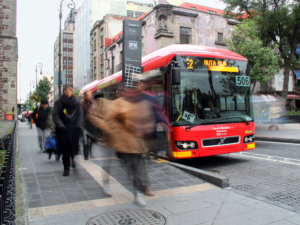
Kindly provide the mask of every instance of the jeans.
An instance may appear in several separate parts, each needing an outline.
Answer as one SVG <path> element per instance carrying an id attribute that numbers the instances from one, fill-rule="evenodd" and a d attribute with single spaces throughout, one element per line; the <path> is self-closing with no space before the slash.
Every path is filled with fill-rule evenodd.
<path id="1" fill-rule="evenodd" d="M 46 129 L 42 129 L 38 127 L 37 126 L 38 137 L 40 149 L 41 151 L 45 150 L 45 142 L 46 138 L 50 135 L 50 132 Z"/>

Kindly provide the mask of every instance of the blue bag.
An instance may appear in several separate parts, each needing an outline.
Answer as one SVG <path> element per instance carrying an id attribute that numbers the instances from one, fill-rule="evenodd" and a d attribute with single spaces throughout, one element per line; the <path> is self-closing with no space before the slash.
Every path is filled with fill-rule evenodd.
<path id="1" fill-rule="evenodd" d="M 52 149 L 56 150 L 57 148 L 57 143 L 56 138 L 52 135 L 50 135 L 50 136 L 46 138 L 45 143 L 45 148 L 48 149 Z"/>

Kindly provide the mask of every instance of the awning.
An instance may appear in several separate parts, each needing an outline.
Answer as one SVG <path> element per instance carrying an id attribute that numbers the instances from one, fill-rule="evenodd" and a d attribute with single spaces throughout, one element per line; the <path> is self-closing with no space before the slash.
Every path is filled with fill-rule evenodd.
<path id="1" fill-rule="evenodd" d="M 289 99 L 299 99 L 299 96 L 297 95 L 292 94 L 288 94 L 287 97 Z"/>
<path id="2" fill-rule="evenodd" d="M 300 70 L 294 70 L 294 72 L 297 78 L 297 80 L 300 79 Z"/>
<path id="3" fill-rule="evenodd" d="M 96 80 L 84 86 L 81 90 L 79 96 L 89 90 L 91 90 L 95 85 L 96 87 L 99 82 L 99 80 Z"/>
<path id="4" fill-rule="evenodd" d="M 273 102 L 277 100 L 277 98 L 273 95 L 266 95 L 260 94 L 262 95 L 258 94 L 260 95 L 252 95 L 252 100 L 254 103 L 263 102 Z"/>

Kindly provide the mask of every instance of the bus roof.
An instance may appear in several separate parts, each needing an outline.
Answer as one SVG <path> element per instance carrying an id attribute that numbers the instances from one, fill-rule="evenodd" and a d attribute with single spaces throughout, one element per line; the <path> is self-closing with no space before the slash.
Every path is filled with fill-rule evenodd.
<path id="1" fill-rule="evenodd" d="M 229 50 L 212 47 L 205 46 L 191 45 L 184 45 L 174 44 L 160 49 L 153 52 L 147 55 L 142 58 L 142 62 L 143 72 L 145 72 L 159 68 L 164 67 L 170 63 L 174 56 L 178 55 L 197 56 L 202 57 L 219 58 L 248 61 L 246 58 L 236 53 Z M 106 85 L 103 88 L 112 84 L 114 84 L 122 81 L 122 70 L 116 73 L 99 81 L 98 83 L 94 83 L 94 85 L 87 87 L 89 84 L 85 86 L 81 89 L 80 95 L 89 90 L 93 92 L 99 89 L 102 89 L 102 85 Z"/>

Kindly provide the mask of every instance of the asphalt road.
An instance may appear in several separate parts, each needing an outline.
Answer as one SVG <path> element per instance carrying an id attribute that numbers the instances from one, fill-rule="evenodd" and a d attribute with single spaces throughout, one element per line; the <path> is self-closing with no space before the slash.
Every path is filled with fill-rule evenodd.
<path id="1" fill-rule="evenodd" d="M 178 163 L 217 173 L 229 177 L 231 189 L 237 192 L 292 210 L 300 212 L 300 144 L 295 144 L 277 143 L 257 141 L 255 150 L 245 152 L 241 154 L 239 153 L 230 154 L 194 159 L 180 160 Z"/>

